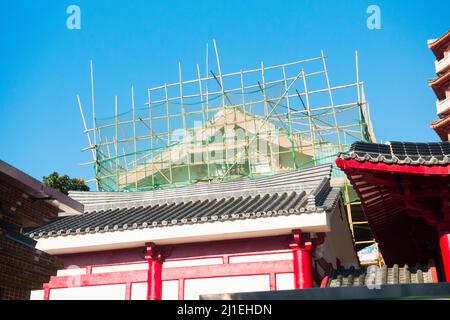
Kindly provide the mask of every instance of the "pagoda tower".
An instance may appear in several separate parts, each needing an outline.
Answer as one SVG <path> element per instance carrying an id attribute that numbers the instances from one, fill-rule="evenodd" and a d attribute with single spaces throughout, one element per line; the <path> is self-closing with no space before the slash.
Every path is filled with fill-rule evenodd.
<path id="1" fill-rule="evenodd" d="M 434 40 L 429 40 L 428 45 L 436 57 L 435 66 L 437 77 L 429 81 L 429 85 L 433 90 L 437 97 L 437 101 L 436 101 L 438 120 L 432 121 L 431 128 L 434 129 L 441 139 L 443 141 L 449 141 L 450 133 L 450 30 L 439 38 Z"/>

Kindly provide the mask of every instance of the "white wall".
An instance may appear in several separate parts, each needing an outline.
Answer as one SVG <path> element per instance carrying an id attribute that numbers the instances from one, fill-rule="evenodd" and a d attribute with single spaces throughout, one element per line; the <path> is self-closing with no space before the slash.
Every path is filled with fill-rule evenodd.
<path id="1" fill-rule="evenodd" d="M 325 241 L 320 251 L 322 252 L 323 256 L 328 262 L 332 263 L 335 268 L 336 266 L 336 258 L 340 259 L 341 263 L 344 267 L 357 266 L 358 264 L 358 260 L 356 252 L 354 248 L 351 232 L 348 222 L 346 212 L 342 205 L 340 206 L 341 211 L 339 211 L 339 206 L 332 216 L 330 218 L 330 223 L 332 232 L 327 233 Z M 340 218 L 342 213 L 342 219 Z"/>
<path id="2" fill-rule="evenodd" d="M 132 283 L 131 288 L 131 300 L 147 300 L 148 284 L 147 282 L 141 282 L 139 283 Z"/>
<path id="3" fill-rule="evenodd" d="M 279 273 L 281 274 L 276 274 L 276 289 L 279 290 L 286 290 L 295 289 L 294 286 L 294 273 Z"/>
<path id="4" fill-rule="evenodd" d="M 57 271 L 57 276 L 66 276 L 81 275 L 85 275 L 86 273 L 86 268 L 82 268 L 71 266 L 69 266 L 69 267 L 65 269 L 61 269 Z"/>
<path id="5" fill-rule="evenodd" d="M 226 293 L 245 292 L 266 291 L 270 290 L 270 284 L 269 275 L 257 275 L 253 276 L 244 276 L 224 277 L 197 279 L 189 279 L 185 280 L 185 285 L 184 300 L 194 300 L 199 299 L 200 294 L 211 294 Z"/>
<path id="6" fill-rule="evenodd" d="M 32 290 L 30 296 L 30 300 L 43 300 L 44 298 L 44 290 Z"/>
<path id="7" fill-rule="evenodd" d="M 236 256 L 231 256 L 229 262 L 232 263 L 238 263 L 259 262 L 277 261 L 286 260 L 292 260 L 293 256 L 292 252 L 283 252 L 285 253 L 281 253 L 259 254 L 248 255 Z"/>
<path id="8" fill-rule="evenodd" d="M 169 260 L 163 263 L 163 268 L 184 267 L 200 266 L 205 265 L 214 265 L 221 264 L 223 263 L 223 259 L 222 257 L 218 257 L 216 258 L 209 258 L 195 259 L 173 260 Z"/>
<path id="9" fill-rule="evenodd" d="M 168 281 L 163 281 L 162 286 L 162 300 L 178 300 L 178 280 L 172 280 Z"/>
<path id="10" fill-rule="evenodd" d="M 133 264 L 123 264 L 107 266 L 103 266 L 93 267 L 92 269 L 92 274 L 99 273 L 118 272 L 122 272 L 136 270 L 148 270 L 150 264 L 146 263 L 135 263 Z"/>
<path id="11" fill-rule="evenodd" d="M 98 286 L 76 287 L 71 288 L 51 289 L 50 292 L 50 300 L 125 300 L 126 284 L 118 284 L 116 285 L 102 285 Z"/>

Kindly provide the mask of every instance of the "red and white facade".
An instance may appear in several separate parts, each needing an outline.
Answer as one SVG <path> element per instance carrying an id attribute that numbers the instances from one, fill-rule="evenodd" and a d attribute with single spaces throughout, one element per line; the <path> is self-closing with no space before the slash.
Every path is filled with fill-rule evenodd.
<path id="1" fill-rule="evenodd" d="M 160 247 L 152 243 L 147 244 L 146 252 L 141 248 L 115 250 L 100 252 L 63 255 L 58 256 L 66 263 L 66 268 L 58 271 L 57 277 L 52 277 L 50 282 L 44 285 L 44 289 L 32 292 L 32 299 L 115 299 L 119 300 L 188 299 L 198 299 L 200 294 L 297 289 L 319 286 L 321 281 L 329 267 L 327 263 L 332 261 L 334 266 L 342 260 L 332 255 L 328 260 L 318 256 L 317 247 L 327 250 L 330 244 L 321 242 L 327 237 L 323 235 L 313 239 L 305 239 L 300 232 L 294 232 L 293 235 L 202 243 L 195 243 Z M 354 259 L 349 265 L 358 264 Z"/>
<path id="2" fill-rule="evenodd" d="M 358 261 L 340 194 L 332 210 L 328 210 L 300 214 L 241 220 L 207 222 L 196 224 L 147 229 L 127 230 L 122 231 L 39 238 L 37 246 L 42 250 L 58 256 L 66 266 L 41 289 L 32 292 L 32 299 L 56 300 L 61 299 L 114 299 L 121 300 L 198 299 L 203 294 L 229 293 L 310 288 L 320 286 L 330 268 L 357 266 Z"/>

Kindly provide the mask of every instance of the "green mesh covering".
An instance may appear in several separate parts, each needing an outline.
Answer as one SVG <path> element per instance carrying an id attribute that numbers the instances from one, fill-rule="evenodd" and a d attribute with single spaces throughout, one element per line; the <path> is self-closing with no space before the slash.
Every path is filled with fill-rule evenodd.
<path id="1" fill-rule="evenodd" d="M 111 117 L 97 117 L 95 123 L 96 147 L 96 161 L 94 168 L 99 191 L 136 191 L 166 188 L 204 182 L 229 180 L 245 177 L 254 177 L 330 163 L 334 164 L 337 154 L 348 149 L 353 141 L 371 141 L 365 114 L 365 105 L 355 102 L 355 89 L 330 103 L 330 93 L 326 90 L 305 91 L 303 78 L 286 76 L 285 80 L 272 81 L 265 83 L 256 79 L 251 85 L 228 91 L 223 91 L 211 77 L 200 83 L 194 81 L 183 88 L 183 99 L 177 94 L 178 87 L 161 87 L 149 91 L 149 102 L 143 107 L 138 107 Z M 332 178 L 343 178 L 343 173 L 333 166 Z M 201 89 L 202 95 L 190 94 L 189 85 L 193 86 L 192 91 Z M 313 79 L 309 79 L 311 87 L 315 84 Z"/>

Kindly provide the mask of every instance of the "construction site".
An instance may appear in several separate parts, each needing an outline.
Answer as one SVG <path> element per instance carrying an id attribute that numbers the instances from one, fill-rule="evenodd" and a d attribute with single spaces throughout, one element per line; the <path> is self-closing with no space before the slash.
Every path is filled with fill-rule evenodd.
<path id="1" fill-rule="evenodd" d="M 235 3 L 229 1 L 163 2 L 135 1 L 106 5 L 98 1 L 50 5 L 38 16 L 42 6 L 33 0 L 3 2 L 4 58 L 0 118 L 4 119 L 0 164 L 0 300 L 148 300 L 174 300 L 180 303 L 163 305 L 164 316 L 177 319 L 192 315 L 206 318 L 270 314 L 288 310 L 285 301 L 278 307 L 274 300 L 299 301 L 305 311 L 309 300 L 450 300 L 450 33 L 445 6 L 437 1 L 415 6 L 384 2 L 379 4 L 306 1 Z M 311 308 L 316 315 L 337 308 Z M 144 313 L 157 316 L 154 305 Z"/>
<path id="2" fill-rule="evenodd" d="M 351 67 L 344 67 L 333 78 L 324 51 L 314 57 L 278 65 L 260 64 L 256 69 L 223 72 L 217 44 L 213 41 L 213 64 L 207 47 L 204 67 L 196 66 L 196 76 L 190 78 L 178 63 L 178 81 L 146 89 L 146 100 L 136 103 L 134 87 L 130 91 L 130 102 L 119 105 L 117 95 L 112 109 L 100 108 L 103 115 L 108 110 L 110 117 L 98 117 L 95 106 L 94 67 L 90 61 L 91 106 L 82 108 L 81 97 L 77 97 L 88 145 L 83 150 L 90 154 L 97 192 L 73 191 L 69 193 L 77 212 L 66 210 L 55 219 L 26 233 L 36 244 L 36 248 L 62 260 L 64 264 L 42 288 L 31 292 L 31 298 L 39 300 L 78 299 L 157 300 L 228 299 L 358 299 L 448 297 L 450 276 L 450 235 L 449 176 L 450 146 L 448 142 L 400 142 L 376 143 L 363 81 L 360 77 L 357 51 Z M 449 32 L 429 43 L 439 57 L 448 57 Z M 429 84 L 440 94 L 449 71 L 436 70 L 438 78 Z M 341 83 L 334 82 L 334 78 L 351 80 Z M 438 94 L 439 106 L 446 104 Z"/>
<path id="3" fill-rule="evenodd" d="M 131 90 L 129 101 L 119 106 L 117 95 L 109 117 L 97 117 L 95 107 L 94 72 L 91 60 L 91 106 L 86 108 L 77 97 L 88 145 L 83 151 L 92 153 L 92 160 L 86 164 L 92 166 L 96 176 L 91 180 L 101 192 L 130 192 L 172 188 L 201 183 L 205 184 L 246 178 L 250 179 L 328 164 L 333 164 L 331 184 L 341 188 L 356 249 L 360 250 L 371 245 L 376 245 L 358 198 L 343 172 L 336 168 L 334 162 L 338 153 L 348 150 L 351 144 L 357 141 L 376 142 L 370 116 L 370 107 L 365 97 L 364 82 L 360 80 L 357 51 L 353 70 L 348 70 L 349 77 L 355 80 L 349 83 L 334 84 L 327 68 L 327 59 L 323 50 L 315 57 L 273 66 L 261 62 L 259 68 L 225 73 L 222 69 L 218 48 L 214 40 L 212 46 L 206 45 L 205 66 L 198 65 L 189 81 L 180 62 L 178 66 L 178 81 L 147 89 L 147 102 L 135 103 L 133 86 Z M 382 263 L 380 257 L 368 263 Z"/>

